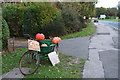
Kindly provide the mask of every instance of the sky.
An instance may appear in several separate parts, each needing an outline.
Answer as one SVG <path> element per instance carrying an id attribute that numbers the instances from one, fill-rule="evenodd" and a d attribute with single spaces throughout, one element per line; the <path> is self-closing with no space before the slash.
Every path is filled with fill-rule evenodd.
<path id="1" fill-rule="evenodd" d="M 120 0 L 98 0 L 98 4 L 97 2 L 96 7 L 105 7 L 106 8 L 117 7 L 118 3 Z"/>

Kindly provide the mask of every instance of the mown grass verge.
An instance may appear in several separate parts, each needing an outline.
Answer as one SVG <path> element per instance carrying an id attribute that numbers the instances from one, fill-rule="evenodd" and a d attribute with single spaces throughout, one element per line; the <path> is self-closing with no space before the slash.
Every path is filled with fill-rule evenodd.
<path id="1" fill-rule="evenodd" d="M 61 36 L 62 39 L 66 39 L 73 38 L 86 36 L 90 36 L 94 33 L 96 29 L 94 25 L 93 27 L 94 24 L 92 23 L 93 22 L 89 23 L 87 27 L 82 29 L 82 31 L 70 34 L 63 36 Z"/>
<path id="2" fill-rule="evenodd" d="M 73 63 L 69 64 L 67 63 L 73 60 L 73 59 L 77 59 L 76 58 L 71 56 L 65 55 L 61 53 L 60 52 L 59 57 L 61 62 L 55 66 L 52 66 L 49 60 L 47 59 L 44 60 L 41 66 L 42 67 L 39 67 L 36 73 L 32 75 L 26 76 L 24 77 L 27 78 L 78 78 L 82 76 L 81 72 L 82 72 L 85 61 L 84 59 L 78 59 L 79 61 L 79 63 Z M 11 53 L 2 54 L 2 74 L 6 73 L 12 70 L 13 68 L 18 67 L 19 67 L 19 61 L 22 54 L 28 50 L 26 49 L 19 49 L 15 52 Z"/>

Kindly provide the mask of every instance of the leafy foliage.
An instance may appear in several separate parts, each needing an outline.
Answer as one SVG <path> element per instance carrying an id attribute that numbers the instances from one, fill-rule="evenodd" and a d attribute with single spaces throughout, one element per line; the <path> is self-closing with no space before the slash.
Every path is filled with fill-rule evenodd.
<path id="1" fill-rule="evenodd" d="M 71 7 L 65 6 L 62 10 L 62 14 L 63 20 L 64 22 L 68 33 L 72 33 L 80 30 L 80 21 L 78 15 L 78 14 L 75 10 L 75 9 Z M 66 10 L 66 8 L 67 8 L 67 9 Z"/>
<path id="2" fill-rule="evenodd" d="M 48 38 L 51 36 L 51 37 L 54 36 L 59 36 L 67 34 L 66 33 L 66 28 L 63 20 L 61 16 L 60 18 L 57 19 L 52 22 L 50 22 L 50 23 L 45 25 L 42 29 L 42 33 L 44 33 L 47 39 Z"/>
<path id="3" fill-rule="evenodd" d="M 52 8 L 49 4 L 45 6 L 39 5 L 40 6 L 36 5 L 31 5 L 26 8 L 24 16 L 23 31 L 25 33 L 29 33 L 31 35 L 35 35 L 36 33 L 40 33 L 44 31 L 42 30 L 45 24 L 48 24 L 54 20 L 59 16 L 60 12 L 54 8 Z"/>
<path id="4" fill-rule="evenodd" d="M 7 49 L 7 42 L 9 41 L 7 41 L 9 37 L 9 28 L 7 23 L 3 18 L 2 21 L 2 47 L 3 49 Z"/>
<path id="5" fill-rule="evenodd" d="M 19 37 L 21 36 L 25 33 L 30 33 L 28 34 L 34 35 L 38 32 L 41 32 L 41 28 L 42 26 L 51 22 L 57 18 L 60 14 L 59 10 L 55 9 L 57 8 L 50 7 L 52 6 L 48 3 L 36 4 L 38 3 L 20 3 L 22 4 L 17 5 L 19 4 L 13 4 L 5 5 L 3 8 L 3 16 L 6 20 L 7 21 L 9 26 L 10 26 L 10 34 L 11 36 L 15 36 Z"/>
<path id="6" fill-rule="evenodd" d="M 13 37 L 22 37 L 24 33 L 25 34 L 29 34 L 33 36 L 35 36 L 36 33 L 43 33 L 47 35 L 47 37 L 50 36 L 59 36 L 63 35 L 80 31 L 81 29 L 86 27 L 86 25 L 83 18 L 85 15 L 87 18 L 87 19 L 91 16 L 94 16 L 95 12 L 94 10 L 95 6 L 96 5 L 92 2 L 88 2 L 86 3 L 82 2 L 64 3 L 58 3 L 60 2 L 54 3 L 49 3 L 41 2 L 43 3 L 28 2 L 24 2 L 22 3 L 18 3 L 10 4 L 5 3 L 3 6 L 3 16 L 8 23 L 10 30 L 10 36 Z M 87 21 L 89 20 L 85 20 Z"/>
<path id="7" fill-rule="evenodd" d="M 115 18 L 117 16 L 118 12 L 117 8 L 109 8 L 99 7 L 101 8 L 96 8 L 96 17 L 100 17 L 100 15 L 106 15 L 107 17 L 105 18 L 111 19 L 109 18 Z M 115 17 L 113 17 L 113 16 L 114 16 Z"/>
<path id="8" fill-rule="evenodd" d="M 4 7 L 3 8 L 3 16 L 4 18 L 7 22 L 9 26 L 10 30 L 10 36 L 21 36 L 22 32 L 21 34 L 21 26 L 23 22 L 23 16 L 24 12 L 23 14 L 24 7 L 20 6 L 19 6 L 16 4 L 11 4 L 13 5 L 8 5 Z"/>
<path id="9" fill-rule="evenodd" d="M 118 13 L 117 15 L 120 19 L 120 1 L 118 4 Z"/>

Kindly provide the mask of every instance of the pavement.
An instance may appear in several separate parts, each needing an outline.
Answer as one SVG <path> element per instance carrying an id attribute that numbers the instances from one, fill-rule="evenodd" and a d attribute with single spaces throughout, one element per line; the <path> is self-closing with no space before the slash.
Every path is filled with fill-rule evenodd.
<path id="1" fill-rule="evenodd" d="M 19 68 L 15 68 L 10 71 L 11 72 L 6 73 L 1 76 L 0 77 L 1 78 L 3 79 L 1 80 L 5 80 L 12 79 L 10 80 L 16 79 L 14 80 L 19 80 L 25 77 L 24 76 L 20 71 Z M 24 71 L 28 72 L 30 70 L 28 68 L 24 68 Z"/>
<path id="2" fill-rule="evenodd" d="M 97 28 L 96 34 L 91 38 L 91 41 L 89 45 L 89 57 L 88 61 L 86 61 L 83 72 L 83 78 L 118 78 L 118 47 L 117 47 L 118 45 L 116 40 L 118 39 L 118 32 L 114 30 L 114 29 L 107 25 L 101 23 L 97 23 L 95 24 Z"/>

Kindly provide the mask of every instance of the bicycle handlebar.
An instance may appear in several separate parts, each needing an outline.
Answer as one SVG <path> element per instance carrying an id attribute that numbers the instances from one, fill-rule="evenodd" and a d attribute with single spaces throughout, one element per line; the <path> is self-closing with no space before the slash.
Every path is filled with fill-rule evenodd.
<path id="1" fill-rule="evenodd" d="M 32 39 L 34 38 L 30 38 L 32 37 L 28 34 L 24 34 L 24 38 L 25 37 L 28 39 Z"/>

